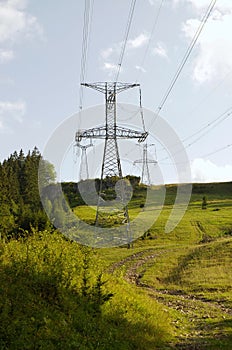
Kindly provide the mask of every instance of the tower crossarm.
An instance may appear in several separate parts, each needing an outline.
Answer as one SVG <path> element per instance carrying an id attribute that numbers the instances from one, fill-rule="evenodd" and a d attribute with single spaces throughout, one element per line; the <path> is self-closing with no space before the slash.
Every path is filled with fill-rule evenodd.
<path id="1" fill-rule="evenodd" d="M 142 142 L 145 141 L 148 135 L 148 132 L 142 132 L 134 130 L 127 128 L 117 126 L 116 129 L 116 136 L 117 138 L 126 139 L 138 139 L 138 142 Z"/>
<path id="2" fill-rule="evenodd" d="M 112 138 L 127 139 L 138 139 L 138 142 L 141 142 L 145 141 L 148 135 L 148 132 L 142 132 L 134 130 L 127 128 L 116 126 L 116 128 L 110 128 L 110 129 L 104 126 L 101 127 L 88 129 L 84 130 L 80 130 L 76 133 L 75 140 L 78 144 L 82 139 L 103 139 L 107 138 L 108 139 Z"/>
<path id="3" fill-rule="evenodd" d="M 98 82 L 94 83 L 81 83 L 82 86 L 88 87 L 96 90 L 100 92 L 105 93 L 107 90 L 110 91 L 114 92 L 119 93 L 130 88 L 132 88 L 140 86 L 140 84 L 136 83 L 132 84 L 130 83 L 126 83 L 116 82 L 118 83 L 112 82 L 113 83 L 107 82 Z"/>
<path id="4" fill-rule="evenodd" d="M 147 161 L 146 162 L 151 164 L 155 164 L 159 163 L 155 160 L 147 159 Z M 140 160 L 136 160 L 135 159 L 134 164 L 142 163 L 145 161 L 142 159 L 138 159 Z"/>
<path id="5" fill-rule="evenodd" d="M 82 130 L 77 131 L 75 136 L 75 140 L 76 142 L 80 142 L 83 139 L 105 139 L 106 135 L 106 127 L 104 126 L 101 127 L 88 129 Z"/>

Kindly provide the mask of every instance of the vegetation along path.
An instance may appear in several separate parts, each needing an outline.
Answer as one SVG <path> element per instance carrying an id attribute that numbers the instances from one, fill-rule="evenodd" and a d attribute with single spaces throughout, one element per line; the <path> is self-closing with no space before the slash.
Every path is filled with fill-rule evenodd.
<path id="1" fill-rule="evenodd" d="M 149 269 L 155 267 L 157 259 L 162 256 L 170 254 L 171 249 L 158 250 L 154 248 L 148 248 L 134 253 L 123 259 L 111 265 L 109 272 L 113 272 L 120 268 L 124 268 L 124 277 L 126 281 L 147 292 L 148 297 L 155 298 L 158 302 L 162 303 L 164 307 L 172 316 L 172 323 L 175 330 L 175 339 L 169 345 L 170 348 L 186 349 L 210 349 L 212 345 L 209 339 L 212 335 L 212 330 L 216 340 L 215 347 L 217 342 L 223 343 L 223 338 L 225 334 L 222 334 L 219 320 L 230 323 L 232 315 L 232 306 L 228 304 L 227 300 L 223 300 L 201 294 L 194 294 L 193 291 L 187 291 L 184 289 L 171 288 L 165 280 L 157 277 L 159 283 L 159 287 L 149 283 L 144 280 L 144 276 Z"/>

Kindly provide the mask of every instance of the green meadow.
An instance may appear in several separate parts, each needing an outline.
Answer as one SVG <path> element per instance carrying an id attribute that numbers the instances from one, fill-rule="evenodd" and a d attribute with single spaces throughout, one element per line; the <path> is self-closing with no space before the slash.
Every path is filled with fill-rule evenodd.
<path id="1" fill-rule="evenodd" d="M 126 246 L 111 248 L 94 249 L 82 246 L 68 239 L 50 227 L 42 230 L 32 229 L 22 235 L 0 240 L 0 313 L 1 317 L 0 330 L 0 350 L 30 349 L 52 350 L 59 349 L 149 350 L 162 349 L 232 349 L 232 183 L 220 183 L 216 184 L 194 184 L 190 203 L 180 223 L 171 233 L 165 233 L 165 226 L 174 203 L 176 187 L 171 185 L 167 186 L 165 205 L 153 226 L 134 242 L 130 250 Z M 137 186 L 129 206 L 129 213 L 131 218 L 135 217 L 142 209 L 147 188 Z M 74 213 L 89 224 L 94 221 L 94 210 L 84 204 L 73 208 Z M 146 215 L 151 215 L 156 209 L 155 204 L 151 205 Z M 207 203 L 206 208 L 202 210 L 202 200 L 205 195 Z M 108 224 L 112 223 L 116 218 L 111 217 Z"/>

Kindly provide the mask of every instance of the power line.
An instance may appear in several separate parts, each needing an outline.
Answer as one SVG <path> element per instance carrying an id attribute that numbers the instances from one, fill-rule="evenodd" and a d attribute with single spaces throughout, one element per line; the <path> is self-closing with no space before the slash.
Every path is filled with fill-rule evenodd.
<path id="1" fill-rule="evenodd" d="M 81 121 L 83 105 L 83 87 L 81 84 L 85 79 L 86 76 L 87 64 L 88 49 L 90 40 L 91 28 L 92 21 L 93 15 L 94 0 L 85 0 L 84 15 L 83 23 L 82 40 L 81 64 L 80 67 L 80 76 L 79 99 L 79 106 L 78 125 L 78 129 L 79 129 L 81 125 Z M 85 146 L 83 146 L 76 142 L 74 146 L 78 148 L 74 154 L 73 153 L 74 163 L 76 163 L 76 161 L 78 149 L 81 149 L 82 154 L 81 159 L 81 169 L 83 169 L 83 163 L 87 163 L 86 148 L 90 146 L 91 145 Z M 88 166 L 86 165 L 87 172 L 86 176 L 88 179 Z"/>
<path id="2" fill-rule="evenodd" d="M 140 108 L 140 112 L 142 123 L 143 130 L 144 132 L 146 131 L 144 117 L 143 112 L 142 101 L 141 88 L 139 85 L 139 98 Z"/>
<path id="3" fill-rule="evenodd" d="M 184 142 L 188 139 L 198 134 L 202 131 L 213 125 L 211 128 L 202 134 L 190 143 L 184 147 L 186 149 L 190 147 L 200 140 L 200 139 L 206 135 L 217 126 L 225 120 L 232 115 L 232 107 L 230 107 L 227 111 L 222 114 L 211 122 L 197 131 L 193 134 L 189 136 L 182 140 L 180 141 Z M 227 146 L 221 148 L 215 151 L 205 155 L 206 156 L 216 153 L 227 148 L 228 147 L 232 146 L 231 145 L 227 145 Z M 165 160 L 169 159 L 168 155 L 167 157 L 163 158 L 159 161 L 159 163 L 164 161 Z M 175 152 L 174 155 L 175 155 L 182 152 L 183 151 L 182 149 L 180 150 Z M 185 162 L 181 163 L 181 162 L 177 164 L 183 164 L 187 162 Z M 163 146 L 162 150 L 166 149 Z M 176 144 L 172 146 L 174 147 L 178 144 Z"/>
<path id="4" fill-rule="evenodd" d="M 202 19 L 200 25 L 197 30 L 181 62 L 180 66 L 179 66 L 175 75 L 161 102 L 158 108 L 159 112 L 160 112 L 164 105 L 174 86 L 180 74 L 196 43 L 211 13 L 215 5 L 216 1 L 217 0 L 212 0 L 208 8 L 206 13 Z"/>
<path id="5" fill-rule="evenodd" d="M 90 38 L 91 28 L 93 13 L 94 0 L 85 0 L 84 17 L 83 25 L 82 42 L 81 66 L 80 71 L 80 82 L 81 84 L 84 80 L 85 81 L 87 66 L 87 57 Z M 84 86 L 80 85 L 79 94 L 79 110 L 81 111 L 83 107 L 83 87 Z"/>
<path id="6" fill-rule="evenodd" d="M 202 19 L 198 28 L 186 52 L 174 76 L 165 94 L 158 107 L 155 119 L 155 121 L 157 117 L 162 109 L 170 94 L 173 88 L 183 69 L 195 45 L 207 21 L 215 5 L 217 0 L 212 0 L 205 14 Z"/>
<path id="7" fill-rule="evenodd" d="M 195 136 L 206 129 L 208 129 L 210 126 L 211 128 L 205 132 L 196 139 L 191 143 L 189 144 L 191 145 L 195 143 L 200 139 L 207 134 L 213 129 L 229 117 L 231 116 L 232 112 L 232 107 L 230 107 L 227 111 L 222 114 L 211 122 L 206 125 L 191 135 L 182 140 L 182 142 L 186 142 L 186 141 L 194 136 Z"/>
<path id="8" fill-rule="evenodd" d="M 217 90 L 220 86 L 224 84 L 226 80 L 230 77 L 231 79 L 232 70 L 228 70 L 216 85 L 214 85 L 212 89 L 206 94 L 208 95 L 203 96 L 200 101 L 187 112 L 189 116 L 190 115 L 193 114 L 199 107 L 200 106 Z"/>
<path id="9" fill-rule="evenodd" d="M 191 146 L 201 139 L 201 138 L 207 134 L 217 126 L 225 120 L 232 115 L 232 107 L 231 107 L 228 109 L 218 117 L 213 120 L 206 125 L 197 130 L 197 131 L 181 140 L 182 143 L 185 142 L 195 136 L 202 132 L 202 131 L 207 130 L 207 131 L 202 134 L 193 141 L 186 146 L 186 148 Z M 173 144 L 172 147 L 174 147 L 178 144 Z M 158 151 L 164 150 L 164 146 L 163 148 Z M 211 128 L 208 130 L 206 129 Z M 178 151 L 177 153 L 179 153 Z"/>
<path id="10" fill-rule="evenodd" d="M 217 126 L 223 122 L 225 120 L 231 116 L 232 112 L 232 105 L 231 107 L 227 109 L 224 113 L 220 114 L 219 117 L 216 118 L 196 131 L 192 134 L 188 136 L 181 140 L 181 142 L 185 142 L 195 136 L 201 133 L 202 131 L 207 130 L 207 131 L 202 134 L 193 141 L 186 146 L 186 147 L 190 147 L 191 146 L 198 141 L 204 136 L 206 135 Z M 172 146 L 174 147 L 178 144 L 176 144 Z M 211 128 L 208 130 L 206 129 Z"/>
<path id="11" fill-rule="evenodd" d="M 190 147 L 200 140 L 200 139 L 206 135 L 217 126 L 222 122 L 232 115 L 232 107 L 229 109 L 213 121 L 206 126 L 202 128 L 195 133 L 188 137 L 184 140 L 182 142 L 186 141 L 187 139 L 192 137 L 193 136 L 194 136 L 200 132 L 213 124 L 214 124 L 211 128 L 203 133 L 190 143 L 184 147 L 186 149 Z M 182 150 L 178 150 L 180 151 L 175 152 L 175 154 L 182 152 Z M 170 157 L 166 157 L 161 160 L 169 159 L 168 158 Z M 219 120 L 220 119 L 222 120 Z"/>
<path id="12" fill-rule="evenodd" d="M 125 114 L 129 114 L 130 113 L 132 115 L 125 119 L 124 117 L 124 121 L 128 121 L 127 122 L 134 118 L 136 115 L 140 114 L 143 129 L 144 133 L 146 131 L 145 124 L 143 109 L 142 102 L 142 94 L 140 85 L 136 83 L 137 87 L 138 85 L 139 95 L 139 106 L 137 110 L 135 111 L 130 112 L 126 109 L 124 108 L 122 104 L 121 105 L 119 104 L 117 108 L 123 110 L 124 110 Z"/>
<path id="13" fill-rule="evenodd" d="M 232 107 L 231 107 L 228 109 L 218 117 L 206 125 L 201 128 L 197 131 L 191 135 L 180 141 L 183 142 L 184 142 L 203 131 L 206 130 L 205 132 L 204 132 L 191 142 L 185 146 L 185 150 L 190 147 L 196 143 L 206 135 L 212 130 L 232 115 Z M 177 151 L 173 154 L 175 155 L 182 152 L 183 150 L 181 149 Z M 167 157 L 162 158 L 159 162 L 169 159 L 168 155 Z M 221 150 L 221 147 L 218 151 L 212 152 L 212 154 L 219 152 Z M 178 144 L 175 144 L 171 147 L 174 147 Z M 222 148 L 223 149 L 227 148 L 228 146 Z M 162 150 L 166 149 L 163 146 Z M 207 154 L 210 155 L 211 155 L 211 153 Z M 207 128 L 212 127 L 209 129 Z"/>
<path id="14" fill-rule="evenodd" d="M 229 144 L 216 150 L 212 152 L 206 154 L 200 157 L 204 158 L 215 154 L 231 147 L 232 145 L 232 144 Z"/>
<path id="15" fill-rule="evenodd" d="M 185 113 L 189 115 L 193 114 L 194 111 L 198 109 L 198 107 L 210 97 L 224 82 L 229 77 L 231 76 L 232 72 L 232 70 L 229 70 L 223 77 L 218 84 L 214 86 L 212 90 L 205 96 L 200 100 L 201 101 L 189 111 L 188 111 Z M 197 131 L 181 140 L 181 142 L 184 142 L 194 136 L 201 132 L 203 130 L 207 128 L 212 124 L 223 116 L 231 109 L 232 109 L 232 107 L 229 108 L 229 109 L 214 120 L 210 122 L 206 125 L 202 127 L 198 130 Z M 161 151 L 165 149 L 163 146 L 162 148 L 158 149 L 158 151 Z M 174 147 L 178 144 L 174 144 L 173 147 Z M 223 120 L 227 118 L 227 116 L 223 119 Z"/>
<path id="16" fill-rule="evenodd" d="M 150 34 L 149 40 L 144 53 L 143 57 L 141 61 L 140 67 L 143 67 L 148 53 L 148 51 L 150 47 L 152 40 L 153 37 L 157 27 L 158 21 L 163 4 L 165 0 L 161 0 L 160 4 L 157 11 L 155 15 L 154 23 L 151 32 L 151 36 Z M 136 81 L 137 82 L 138 80 L 138 75 Z"/>
<path id="17" fill-rule="evenodd" d="M 205 158 L 220 152 L 231 147 L 232 147 L 232 144 L 228 144 L 228 145 L 221 147 L 211 152 L 207 153 L 203 155 L 197 156 L 200 158 Z M 162 161 L 162 159 L 158 162 L 160 163 L 168 165 L 179 164 L 185 164 L 188 162 L 179 162 L 177 163 L 173 162 L 167 163 L 167 162 L 165 163 L 163 162 L 164 158 Z M 191 163 L 194 160 L 190 160 Z M 165 159 L 167 159 L 166 157 Z"/>
<path id="18" fill-rule="evenodd" d="M 137 0 L 132 0 L 131 2 L 128 19 L 125 32 L 124 40 L 122 46 L 122 48 L 119 60 L 118 67 L 115 79 L 115 82 L 119 81 L 118 80 L 121 69 L 122 64 L 124 56 L 126 46 L 128 39 L 128 37 L 132 21 L 135 7 L 136 1 Z"/>

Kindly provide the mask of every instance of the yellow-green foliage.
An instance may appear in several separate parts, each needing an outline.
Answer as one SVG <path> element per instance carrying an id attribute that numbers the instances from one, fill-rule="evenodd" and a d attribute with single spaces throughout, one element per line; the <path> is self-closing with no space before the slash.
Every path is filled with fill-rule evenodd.
<path id="1" fill-rule="evenodd" d="M 164 347 L 164 341 L 170 340 L 172 332 L 172 329 L 168 312 L 163 310 L 162 306 L 155 301 L 150 299 L 143 291 L 137 291 L 134 287 L 119 279 L 112 279 L 109 285 L 113 290 L 117 285 L 117 292 L 110 302 L 104 306 L 104 313 L 108 315 L 108 318 L 117 320 L 118 327 L 117 331 L 123 332 L 131 344 L 134 345 L 128 349 L 138 349 L 143 350 L 160 348 L 163 344 Z M 120 344 L 118 344 L 118 349 L 121 349 Z"/>
<path id="2" fill-rule="evenodd" d="M 232 240 L 230 239 L 223 239 L 222 241 L 210 243 L 201 247 L 195 248 L 190 254 L 185 256 L 178 264 L 184 268 L 180 268 L 176 277 L 182 284 L 189 288 L 193 286 L 195 290 L 203 291 L 212 290 L 220 292 L 220 288 L 223 292 L 227 291 L 232 292 Z"/>
<path id="3" fill-rule="evenodd" d="M 101 349 L 105 350 L 132 349 L 156 349 L 167 340 L 171 331 L 167 315 L 155 301 L 148 302 L 143 295 L 139 295 L 121 279 L 116 279 L 112 275 L 104 273 L 99 253 L 87 248 L 66 240 L 59 234 L 47 232 L 35 233 L 25 240 L 12 240 L 7 243 L 0 243 L 0 281 L 0 310 L 1 314 L 0 333 L 0 349 L 29 349 L 42 349 L 46 350 L 65 349 Z"/>
<path id="4" fill-rule="evenodd" d="M 164 229 L 172 208 L 174 188 L 170 186 L 166 203 L 158 219 L 143 237 L 135 242 L 133 249 L 122 248 L 94 249 L 83 247 L 66 239 L 60 234 L 47 231 L 22 234 L 23 239 L 12 239 L 8 242 L 0 241 L 0 350 L 36 349 L 47 350 L 60 349 L 139 350 L 172 349 L 178 348 L 211 350 L 226 349 L 230 350 L 232 342 L 232 324 L 231 320 L 232 300 L 232 263 L 231 252 L 232 248 L 231 195 L 226 196 L 227 189 L 231 190 L 231 183 L 211 186 L 201 185 L 195 187 L 189 207 L 180 223 L 171 233 L 167 234 Z M 94 223 L 95 211 L 87 206 L 80 206 L 73 211 L 82 219 L 89 223 Z M 131 220 L 139 213 L 142 199 L 137 196 L 129 209 Z M 207 195 L 207 210 L 201 210 L 202 195 Z M 152 216 L 156 208 L 152 203 L 146 215 Z M 130 279 L 129 272 L 137 276 L 137 280 Z M 218 192 L 214 193 L 216 187 Z"/>

